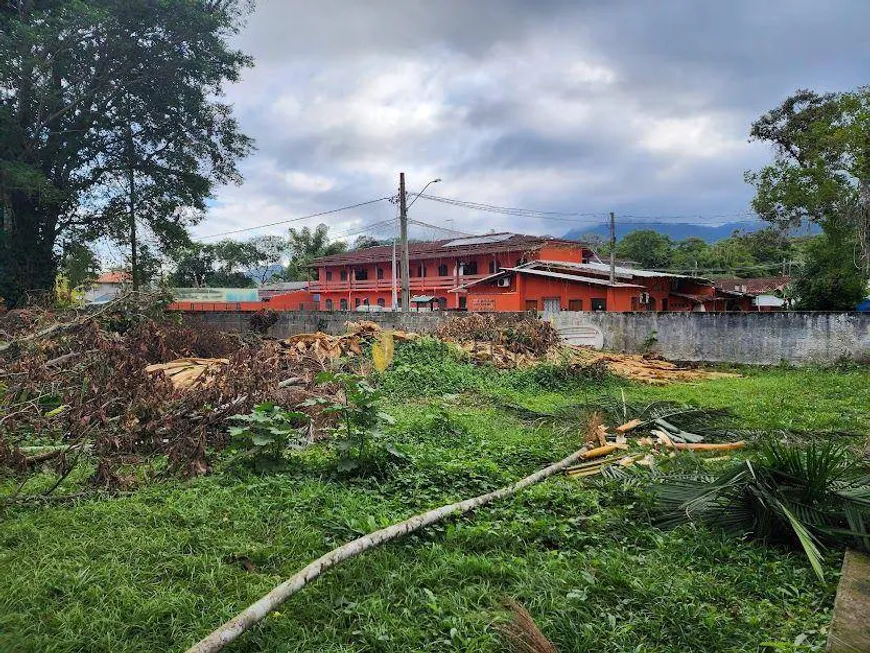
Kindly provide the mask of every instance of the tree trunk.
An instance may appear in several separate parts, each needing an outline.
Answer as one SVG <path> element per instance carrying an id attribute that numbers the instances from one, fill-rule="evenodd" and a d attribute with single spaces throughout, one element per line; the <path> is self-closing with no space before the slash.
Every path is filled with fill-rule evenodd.
<path id="1" fill-rule="evenodd" d="M 0 277 L 0 295 L 9 306 L 22 305 L 30 293 L 43 295 L 53 292 L 58 262 L 54 249 L 55 240 L 54 229 L 58 213 L 57 207 L 21 192 L 12 192 L 7 205 L 9 215 L 4 216 L 5 230 L 0 238 L 0 250 L 2 265 Z"/>
<path id="2" fill-rule="evenodd" d="M 367 550 L 414 532 L 450 516 L 464 513 L 488 504 L 496 500 L 512 495 L 565 469 L 584 457 L 588 447 L 584 447 L 570 456 L 508 486 L 474 498 L 451 504 L 419 514 L 409 519 L 366 535 L 333 550 L 311 563 L 189 649 L 186 653 L 211 653 L 220 650 L 281 605 L 285 601 L 332 567 Z"/>
<path id="3" fill-rule="evenodd" d="M 858 202 L 856 220 L 856 228 L 859 247 L 859 265 L 863 273 L 865 280 L 870 279 L 870 179 L 863 179 L 859 181 L 858 192 Z"/>

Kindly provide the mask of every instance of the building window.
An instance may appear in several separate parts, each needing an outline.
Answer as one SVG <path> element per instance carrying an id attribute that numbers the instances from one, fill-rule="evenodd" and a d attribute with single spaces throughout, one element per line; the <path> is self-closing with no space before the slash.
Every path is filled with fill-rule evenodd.
<path id="1" fill-rule="evenodd" d="M 528 311 L 532 311 L 536 312 L 538 307 L 538 305 L 537 300 L 526 300 L 525 305 L 525 310 Z"/>
<path id="2" fill-rule="evenodd" d="M 384 278 L 384 269 L 380 267 L 377 268 L 376 277 L 379 281 L 380 280 Z"/>
<path id="3" fill-rule="evenodd" d="M 380 307 L 385 307 L 385 300 L 382 298 L 378 298 L 377 301 L 377 305 Z"/>
<path id="4" fill-rule="evenodd" d="M 333 300 L 331 299 L 326 299 L 325 306 L 327 311 L 332 311 L 333 309 Z"/>
<path id="5" fill-rule="evenodd" d="M 498 260 L 494 260 L 489 262 L 489 274 L 493 274 L 497 272 L 500 266 Z"/>
<path id="6" fill-rule="evenodd" d="M 466 310 L 467 308 L 467 297 L 465 296 L 460 296 L 459 299 L 458 304 L 458 308 L 461 310 Z"/>
<path id="7" fill-rule="evenodd" d="M 348 309 L 348 303 L 347 299 L 341 299 L 340 302 L 340 310 L 345 311 L 349 310 Z"/>
<path id="8" fill-rule="evenodd" d="M 340 280 L 343 281 L 347 281 L 348 279 L 348 274 L 347 270 L 342 270 L 340 273 Z"/>
<path id="9" fill-rule="evenodd" d="M 361 303 L 361 299 L 359 298 L 355 298 L 355 307 L 359 307 Z"/>
<path id="10" fill-rule="evenodd" d="M 426 277 L 427 275 L 427 269 L 425 265 L 421 265 L 417 267 L 417 276 L 420 277 Z"/>
<path id="11" fill-rule="evenodd" d="M 354 276 L 355 280 L 359 281 L 363 281 L 368 279 L 368 270 L 364 268 L 354 270 Z"/>
<path id="12" fill-rule="evenodd" d="M 606 299 L 602 298 L 593 298 L 591 301 L 591 307 L 592 311 L 606 311 Z"/>
<path id="13" fill-rule="evenodd" d="M 466 263 L 460 263 L 460 275 L 474 275 L 478 274 L 477 269 L 477 262 L 470 262 Z"/>
<path id="14" fill-rule="evenodd" d="M 332 279 L 332 271 L 326 271 L 325 276 L 326 281 L 331 281 Z"/>
<path id="15" fill-rule="evenodd" d="M 568 301 L 568 310 L 571 311 L 579 312 L 583 310 L 582 305 L 582 299 L 572 299 Z"/>
<path id="16" fill-rule="evenodd" d="M 442 264 L 438 266 L 438 275 L 443 277 L 444 276 L 448 276 L 448 267 L 446 264 Z"/>

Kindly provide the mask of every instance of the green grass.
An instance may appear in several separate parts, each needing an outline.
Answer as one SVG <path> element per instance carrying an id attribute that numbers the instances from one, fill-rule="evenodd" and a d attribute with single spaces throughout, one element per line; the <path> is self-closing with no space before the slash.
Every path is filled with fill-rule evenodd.
<path id="1" fill-rule="evenodd" d="M 396 397 L 385 407 L 398 419 L 391 436 L 409 452 L 412 461 L 382 479 L 338 480 L 329 475 L 329 456 L 322 450 L 308 451 L 290 473 L 256 476 L 225 471 L 192 481 L 168 481 L 119 498 L 83 500 L 71 505 L 7 507 L 0 512 L 0 651 L 176 651 L 184 649 L 317 556 L 357 536 L 429 508 L 499 487 L 577 449 L 582 435 L 558 428 L 534 428 L 497 409 L 496 397 L 545 408 L 593 398 L 602 392 L 635 400 L 668 399 L 729 408 L 750 427 L 869 431 L 870 373 L 862 369 L 744 370 L 745 378 L 654 388 L 621 382 L 574 381 L 567 388 L 517 374 L 501 375 L 439 357 L 421 375 L 412 357 L 400 358 L 381 381 Z M 559 476 L 520 495 L 367 553 L 329 572 L 228 649 L 235 651 L 505 651 L 491 624 L 505 617 L 499 601 L 512 596 L 524 604 L 561 651 L 822 651 L 833 598 L 838 554 L 828 554 L 829 584 L 819 585 L 803 555 L 691 528 L 664 533 L 649 527 L 642 499 L 616 489 L 601 489 Z M 0 483 L 0 492 L 8 494 L 17 483 L 9 477 Z M 45 487 L 54 476 L 47 471 L 32 487 Z M 73 492 L 77 481 L 72 477 L 64 487 Z"/>

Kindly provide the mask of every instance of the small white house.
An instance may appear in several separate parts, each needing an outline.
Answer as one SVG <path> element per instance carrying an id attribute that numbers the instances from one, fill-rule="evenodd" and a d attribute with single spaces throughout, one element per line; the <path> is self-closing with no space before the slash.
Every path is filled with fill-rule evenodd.
<path id="1" fill-rule="evenodd" d="M 93 282 L 89 286 L 85 293 L 84 298 L 86 304 L 102 304 L 110 301 L 119 295 L 124 287 L 130 283 L 130 275 L 125 272 L 109 272 L 101 275 Z"/>

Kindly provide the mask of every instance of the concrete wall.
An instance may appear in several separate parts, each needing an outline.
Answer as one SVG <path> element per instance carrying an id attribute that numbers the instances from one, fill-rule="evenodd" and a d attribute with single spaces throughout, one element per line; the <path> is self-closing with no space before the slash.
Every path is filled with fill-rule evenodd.
<path id="1" fill-rule="evenodd" d="M 563 312 L 543 315 L 550 319 L 568 341 L 619 352 L 640 353 L 654 336 L 654 350 L 671 360 L 727 362 L 754 364 L 805 363 L 830 363 L 841 359 L 870 360 L 870 314 L 852 313 L 622 313 Z M 452 314 L 438 312 L 404 313 L 313 312 L 281 312 L 279 320 L 270 331 L 270 336 L 281 337 L 320 330 L 329 333 L 344 333 L 346 321 L 372 320 L 386 328 L 429 333 Z M 184 313 L 186 323 L 233 331 L 249 331 L 249 313 L 220 312 Z M 523 315 L 519 313 L 499 313 L 500 318 L 509 321 Z"/>
<path id="2" fill-rule="evenodd" d="M 449 318 L 451 314 L 435 311 L 404 313 L 385 312 L 381 313 L 295 311 L 279 313 L 279 320 L 269 331 L 269 335 L 282 338 L 301 333 L 320 331 L 333 334 L 340 334 L 346 332 L 345 322 L 367 320 L 377 323 L 386 329 L 412 331 L 420 333 L 432 333 L 442 321 Z M 185 322 L 189 325 L 201 325 L 227 331 L 245 332 L 250 330 L 249 323 L 251 313 L 228 312 L 183 312 Z M 500 313 L 498 317 L 508 321 L 524 315 L 524 313 Z"/>
<path id="3" fill-rule="evenodd" d="M 671 360 L 731 362 L 754 364 L 777 364 L 783 361 L 794 363 L 830 363 L 841 359 L 870 360 L 870 314 L 850 313 L 813 313 L 791 312 L 749 313 L 563 313 L 545 315 L 570 340 L 591 344 L 596 338 L 604 349 L 619 352 L 642 352 L 651 338 L 655 337 L 654 350 Z"/>

